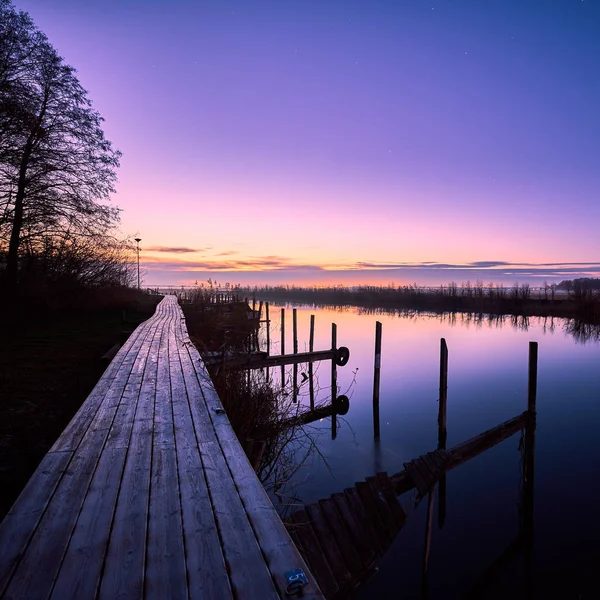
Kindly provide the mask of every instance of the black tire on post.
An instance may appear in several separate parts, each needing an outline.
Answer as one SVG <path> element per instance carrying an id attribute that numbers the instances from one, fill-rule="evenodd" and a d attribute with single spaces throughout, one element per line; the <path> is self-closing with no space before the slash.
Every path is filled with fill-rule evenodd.
<path id="1" fill-rule="evenodd" d="M 335 409 L 337 415 L 344 415 L 348 413 L 349 409 L 349 398 L 345 395 L 341 395 L 336 397 L 335 402 Z"/>
<path id="2" fill-rule="evenodd" d="M 337 355 L 335 360 L 337 366 L 343 367 L 348 363 L 350 355 L 349 349 L 343 346 L 337 349 Z"/>

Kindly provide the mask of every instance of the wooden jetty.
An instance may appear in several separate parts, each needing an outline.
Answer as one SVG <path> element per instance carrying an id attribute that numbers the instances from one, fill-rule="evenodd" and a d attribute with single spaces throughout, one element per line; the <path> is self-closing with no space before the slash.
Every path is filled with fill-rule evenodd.
<path id="1" fill-rule="evenodd" d="M 375 570 L 376 563 L 402 529 L 407 519 L 405 508 L 400 504 L 399 496 L 416 488 L 416 504 L 428 495 L 428 508 L 426 538 L 423 562 L 423 597 L 427 597 L 427 575 L 433 517 L 434 487 L 439 484 L 440 529 L 445 521 L 446 473 L 468 461 L 520 431 L 524 432 L 523 463 L 522 519 L 519 534 L 495 562 L 473 591 L 484 589 L 496 572 L 518 550 L 524 548 L 528 565 L 528 589 L 531 589 L 532 564 L 534 445 L 536 420 L 537 370 L 537 343 L 530 342 L 528 394 L 527 410 L 520 414 L 474 437 L 446 450 L 446 417 L 448 353 L 446 343 L 442 338 L 441 349 L 438 448 L 404 464 L 404 470 L 391 476 L 386 473 L 379 473 L 345 490 L 295 511 L 286 520 L 286 526 L 300 551 L 312 570 L 322 591 L 327 599 L 341 599 L 351 597 L 356 589 L 365 582 Z M 379 437 L 377 427 L 374 438 Z"/>
<path id="2" fill-rule="evenodd" d="M 153 317 L 138 327 L 119 351 L 70 424 L 49 451 L 0 526 L 0 598 L 55 599 L 219 598 L 270 599 L 286 597 L 286 572 L 300 567 L 309 579 L 302 596 L 313 599 L 324 597 L 278 516 L 238 442 L 201 359 L 189 339 L 182 313 L 174 295 L 163 298 Z"/>

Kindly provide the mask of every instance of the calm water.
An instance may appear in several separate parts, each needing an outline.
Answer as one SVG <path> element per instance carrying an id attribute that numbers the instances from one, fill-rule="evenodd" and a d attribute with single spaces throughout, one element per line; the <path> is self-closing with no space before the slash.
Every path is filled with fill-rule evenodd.
<path id="1" fill-rule="evenodd" d="M 362 314 L 356 309 L 335 310 L 298 307 L 299 351 L 307 351 L 310 314 L 316 314 L 315 350 L 331 348 L 331 322 L 338 323 L 338 344 L 350 347 L 350 362 L 338 371 L 338 386 L 351 397 L 349 413 L 341 420 L 336 440 L 331 440 L 329 418 L 322 421 L 312 432 L 327 464 L 314 452 L 294 476 L 297 497 L 306 504 L 340 491 L 379 471 L 399 472 L 404 462 L 436 448 L 440 337 L 445 337 L 449 350 L 448 402 L 448 448 L 526 410 L 528 341 L 539 342 L 538 397 L 535 474 L 534 577 L 539 597 L 566 598 L 600 598 L 600 585 L 594 580 L 600 554 L 600 526 L 596 511 L 600 478 L 600 357 L 598 341 L 578 342 L 565 331 L 565 322 L 530 318 L 526 328 L 521 321 L 514 328 L 509 317 L 503 325 L 428 316 L 412 317 Z M 464 465 L 447 474 L 447 521 L 440 531 L 437 521 L 437 498 L 428 577 L 429 598 L 463 598 L 518 533 L 518 508 L 521 486 L 521 457 L 518 434 Z M 358 596 L 362 598 L 421 598 L 421 577 L 427 504 L 424 500 L 410 515 L 406 525 L 380 563 L 380 572 Z M 524 560 L 521 552 L 500 573 L 486 598 L 520 598 L 524 595 Z M 383 337 L 380 404 L 381 441 L 373 443 L 372 398 L 375 320 L 383 322 Z M 330 365 L 325 362 L 316 370 L 322 397 L 329 395 Z M 272 306 L 273 353 L 279 353 L 279 311 Z M 286 351 L 291 352 L 291 309 L 286 310 Z"/>

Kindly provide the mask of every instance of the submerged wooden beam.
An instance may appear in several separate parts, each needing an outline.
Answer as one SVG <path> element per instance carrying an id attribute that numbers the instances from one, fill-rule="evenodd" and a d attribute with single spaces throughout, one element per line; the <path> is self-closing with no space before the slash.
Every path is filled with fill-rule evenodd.
<path id="1" fill-rule="evenodd" d="M 492 447 L 510 437 L 526 425 L 528 417 L 528 411 L 524 411 L 523 413 L 460 444 L 447 451 L 448 458 L 447 471 L 455 468 L 475 457 Z M 395 491 L 398 495 L 402 494 L 416 487 L 409 474 L 406 469 L 390 477 L 390 479 Z"/>

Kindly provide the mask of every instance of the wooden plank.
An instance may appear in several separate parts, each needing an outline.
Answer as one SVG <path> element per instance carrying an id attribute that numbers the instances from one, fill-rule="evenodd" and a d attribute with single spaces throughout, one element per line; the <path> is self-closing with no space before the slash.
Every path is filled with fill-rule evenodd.
<path id="1" fill-rule="evenodd" d="M 347 498 L 343 493 L 336 493 L 331 496 L 351 538 L 353 545 L 363 564 L 366 568 L 370 568 L 373 564 L 377 556 L 376 550 L 370 540 L 369 532 L 366 529 L 362 520 L 358 520 L 351 508 Z"/>
<path id="2" fill-rule="evenodd" d="M 422 477 L 420 473 L 416 467 L 415 461 L 413 461 L 404 463 L 405 469 L 409 476 L 412 480 L 418 491 L 420 496 L 426 495 L 428 489 L 426 481 Z"/>
<path id="3" fill-rule="evenodd" d="M 7 541 L 0 544 L 0 596 L 1 598 L 21 558 L 26 551 L 28 544 L 40 521 L 72 457 L 72 452 L 54 452 L 45 455 L 31 478 L 8 513 L 0 523 L 0 540 Z"/>
<path id="4" fill-rule="evenodd" d="M 418 471 L 425 482 L 427 487 L 427 492 L 432 489 L 435 483 L 435 479 L 433 474 L 429 469 L 425 463 L 422 456 L 412 461 L 415 467 Z"/>
<path id="5" fill-rule="evenodd" d="M 60 600 L 66 598 L 94 598 L 99 584 L 110 528 L 119 487 L 119 482 L 125 459 L 126 447 L 109 446 L 102 453 L 67 548 L 51 597 Z"/>
<path id="6" fill-rule="evenodd" d="M 454 447 L 446 452 L 448 459 L 446 470 L 450 470 L 457 467 L 499 443 L 509 438 L 525 426 L 527 418 L 528 412 L 526 411 L 519 415 L 500 424 Z M 398 494 L 404 493 L 415 487 L 415 482 L 411 480 L 411 475 L 406 469 L 406 465 L 410 463 L 404 463 L 405 471 L 400 472 L 390 477 L 393 486 Z"/>
<path id="7" fill-rule="evenodd" d="M 233 594 L 226 569 L 225 560 L 205 479 L 199 452 L 197 447 L 182 444 L 177 446 L 177 457 L 182 507 L 182 524 L 186 555 L 187 575 L 189 582 L 190 596 L 217 600 L 233 598 Z"/>
<path id="8" fill-rule="evenodd" d="M 355 485 L 358 495 L 364 507 L 368 519 L 373 526 L 380 544 L 385 551 L 391 542 L 391 537 L 387 531 L 382 521 L 376 506 L 368 484 L 365 482 L 357 482 Z"/>
<path id="9" fill-rule="evenodd" d="M 332 533 L 328 523 L 318 503 L 306 506 L 306 512 L 310 521 L 311 526 L 316 535 L 324 555 L 339 585 L 343 585 L 351 581 L 351 576 L 349 570 L 344 562 L 342 554 Z"/>
<path id="10" fill-rule="evenodd" d="M 61 560 L 66 550 L 96 468 L 118 406 L 124 390 L 119 390 L 118 386 L 124 387 L 133 365 L 130 360 L 126 358 L 115 375 L 118 385 L 111 384 L 104 400 L 87 428 L 75 430 L 75 436 L 83 436 L 75 454 L 62 478 L 32 539 L 31 543 L 7 592 L 27 597 L 48 594 L 61 566 Z M 68 440 L 66 432 L 62 437 Z M 44 565 L 43 569 L 38 568 L 40 564 Z"/>
<path id="11" fill-rule="evenodd" d="M 358 493 L 356 488 L 344 488 L 344 494 L 356 519 L 363 524 L 371 546 L 380 557 L 384 552 L 387 547 L 387 540 L 385 544 L 381 543 L 379 536 L 374 524 L 369 517 Z"/>
<path id="12" fill-rule="evenodd" d="M 431 475 L 431 477 L 434 483 L 438 481 L 443 471 L 439 468 L 437 464 L 433 458 L 432 453 L 425 454 L 420 457 L 423 463 L 427 468 Z"/>
<path id="13" fill-rule="evenodd" d="M 366 477 L 366 482 L 369 487 L 381 520 L 390 538 L 393 540 L 399 531 L 399 528 L 392 513 L 391 509 L 388 505 L 387 500 L 376 476 Z"/>
<path id="14" fill-rule="evenodd" d="M 350 573 L 353 578 L 361 574 L 365 568 L 355 548 L 351 537 L 343 520 L 337 510 L 333 499 L 327 498 L 319 501 L 319 505 L 339 548 L 345 563 Z"/>
<path id="15" fill-rule="evenodd" d="M 434 462 L 440 471 L 445 471 L 447 466 L 448 460 L 446 452 L 443 450 L 439 449 L 428 453 L 428 454 Z"/>
<path id="16" fill-rule="evenodd" d="M 247 516 L 233 481 L 230 477 L 223 475 L 228 473 L 228 467 L 218 444 L 214 442 L 200 443 L 200 451 L 217 525 L 234 595 L 241 598 L 257 599 L 280 598 L 278 594 Z"/>
<path id="17" fill-rule="evenodd" d="M 74 456 L 59 483 L 20 563 L 5 592 L 6 598 L 45 598 L 49 596 L 57 573 L 61 565 L 62 558 L 68 543 L 97 462 L 97 446 L 102 444 L 105 433 L 92 431 L 90 443 L 92 451 Z"/>
<path id="18" fill-rule="evenodd" d="M 145 591 L 144 598 L 161 600 L 165 598 L 186 598 L 188 594 L 185 554 L 183 543 L 183 534 L 175 447 L 159 445 L 154 448 L 152 459 L 152 475 L 151 479 L 145 576 Z"/>
<path id="19" fill-rule="evenodd" d="M 406 515 L 399 502 L 395 492 L 388 476 L 384 471 L 376 474 L 378 480 L 397 525 L 401 529 L 404 525 L 406 521 Z"/>
<path id="20" fill-rule="evenodd" d="M 149 348 L 138 403 L 136 409 L 129 446 L 107 551 L 103 576 L 99 592 L 99 598 L 138 597 L 143 596 L 149 496 L 151 467 L 153 419 L 154 413 L 154 398 L 156 386 L 156 373 L 161 334 L 158 317 L 154 322 L 154 335 Z"/>
<path id="21" fill-rule="evenodd" d="M 268 568 L 281 596 L 285 596 L 285 591 L 287 584 L 284 573 L 292 568 L 303 568 L 309 580 L 309 584 L 303 588 L 303 598 L 322 598 L 321 592 L 316 585 L 309 569 L 295 547 L 276 511 L 243 451 L 236 438 L 236 442 L 222 441 L 221 446 L 230 472 Z"/>
<path id="22" fill-rule="evenodd" d="M 312 529 L 309 518 L 305 510 L 297 510 L 291 516 L 292 524 L 288 526 L 293 529 L 295 535 L 300 540 L 301 548 L 303 555 L 309 563 L 319 586 L 323 593 L 328 598 L 333 597 L 339 590 L 339 586 L 333 574 L 313 529 Z"/>

